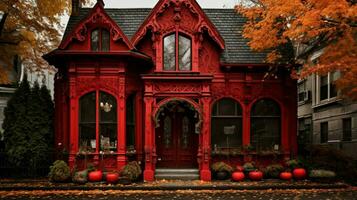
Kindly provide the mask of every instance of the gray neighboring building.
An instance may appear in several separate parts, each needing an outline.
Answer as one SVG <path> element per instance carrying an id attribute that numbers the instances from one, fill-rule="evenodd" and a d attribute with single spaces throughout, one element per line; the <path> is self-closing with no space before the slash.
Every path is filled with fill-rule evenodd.
<path id="1" fill-rule="evenodd" d="M 343 151 L 357 159 L 356 148 L 357 150 L 357 102 L 353 102 L 349 100 L 339 98 L 339 93 L 336 89 L 336 87 L 331 83 L 339 77 L 339 73 L 335 72 L 336 73 L 330 73 L 324 76 L 313 75 L 304 80 L 298 80 L 298 141 L 300 148 L 305 144 L 319 144 L 332 146 Z"/>

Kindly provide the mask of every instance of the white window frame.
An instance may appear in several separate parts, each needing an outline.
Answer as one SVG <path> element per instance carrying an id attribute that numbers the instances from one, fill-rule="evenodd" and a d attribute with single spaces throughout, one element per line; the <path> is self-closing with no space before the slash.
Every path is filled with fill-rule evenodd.
<path id="1" fill-rule="evenodd" d="M 321 100 L 320 95 L 321 81 L 321 77 L 320 75 L 316 75 L 315 83 L 316 88 L 315 86 L 316 105 L 323 104 L 338 100 L 338 97 L 339 91 L 337 91 L 337 96 L 331 97 L 330 90 L 332 83 L 331 81 L 332 77 L 332 73 L 339 73 L 337 72 L 328 72 L 327 77 L 328 84 L 327 85 L 327 99 Z"/>

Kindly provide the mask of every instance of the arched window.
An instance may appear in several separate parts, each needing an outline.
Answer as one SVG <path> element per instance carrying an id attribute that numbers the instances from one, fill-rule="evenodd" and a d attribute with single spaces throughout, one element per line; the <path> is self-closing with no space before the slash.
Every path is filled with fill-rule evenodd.
<path id="1" fill-rule="evenodd" d="M 191 71 L 191 39 L 182 35 L 177 32 L 173 33 L 164 37 L 164 71 Z"/>
<path id="2" fill-rule="evenodd" d="M 212 123 L 211 135 L 212 139 L 211 141 L 213 150 L 217 150 L 219 148 L 236 148 L 241 147 L 242 143 L 242 109 L 239 103 L 232 99 L 225 98 L 225 99 L 220 100 L 214 104 L 212 112 L 212 118 L 211 125 Z"/>
<path id="3" fill-rule="evenodd" d="M 256 102 L 253 106 L 251 112 L 251 144 L 257 151 L 266 150 L 277 150 L 280 148 L 281 138 L 280 140 L 281 134 L 281 114 L 279 105 L 275 101 L 268 99 L 263 99 Z"/>
<path id="4" fill-rule="evenodd" d="M 109 51 L 110 45 L 110 32 L 105 29 L 96 29 L 91 32 L 91 50 L 94 51 Z"/>
<path id="5" fill-rule="evenodd" d="M 96 91 L 87 94 L 80 98 L 79 103 L 80 110 L 79 113 L 79 150 L 82 152 L 98 152 L 98 146 L 100 147 L 99 151 L 116 151 L 117 147 L 117 103 L 115 98 L 111 95 L 107 93 L 103 92 Z"/>

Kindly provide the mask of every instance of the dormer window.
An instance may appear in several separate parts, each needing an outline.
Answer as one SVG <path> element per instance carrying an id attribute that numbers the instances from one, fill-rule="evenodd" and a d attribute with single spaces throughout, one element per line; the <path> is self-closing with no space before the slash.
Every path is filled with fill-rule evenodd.
<path id="1" fill-rule="evenodd" d="M 109 31 L 108 31 L 105 29 L 96 29 L 91 32 L 91 50 L 94 51 L 109 51 L 110 45 L 110 36 Z"/>
<path id="2" fill-rule="evenodd" d="M 171 34 L 164 37 L 164 71 L 190 71 L 192 70 L 191 63 L 191 39 L 182 35 L 177 32 L 172 34 Z"/>

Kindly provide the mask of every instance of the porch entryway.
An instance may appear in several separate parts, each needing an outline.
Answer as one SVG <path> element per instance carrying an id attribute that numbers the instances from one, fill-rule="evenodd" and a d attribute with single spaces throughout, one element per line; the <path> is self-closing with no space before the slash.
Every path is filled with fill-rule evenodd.
<path id="1" fill-rule="evenodd" d="M 198 169 L 198 163 L 197 158 L 198 150 L 198 134 L 196 134 L 195 125 L 198 122 L 199 118 L 198 114 L 192 105 L 184 101 L 171 101 L 161 107 L 156 119 L 156 135 L 157 161 L 156 168 L 177 169 Z"/>

